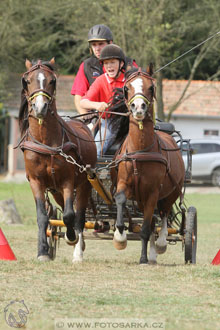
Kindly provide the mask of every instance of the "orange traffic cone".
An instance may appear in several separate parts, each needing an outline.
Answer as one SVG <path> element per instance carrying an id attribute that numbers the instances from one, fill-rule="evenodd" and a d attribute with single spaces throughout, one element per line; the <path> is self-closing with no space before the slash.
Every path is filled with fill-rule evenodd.
<path id="1" fill-rule="evenodd" d="M 10 246 L 1 229 L 0 230 L 0 260 L 16 260 L 16 258 Z"/>
<path id="2" fill-rule="evenodd" d="M 214 265 L 219 265 L 220 263 L 220 250 L 219 250 L 213 260 L 211 264 Z"/>

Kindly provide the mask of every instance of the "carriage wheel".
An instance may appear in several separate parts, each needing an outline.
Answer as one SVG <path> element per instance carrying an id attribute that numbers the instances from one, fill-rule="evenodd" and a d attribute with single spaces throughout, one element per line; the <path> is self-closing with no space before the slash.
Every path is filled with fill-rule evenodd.
<path id="1" fill-rule="evenodd" d="M 48 242 L 49 248 L 48 253 L 51 260 L 54 260 L 56 256 L 56 255 L 57 239 L 55 238 L 53 233 L 51 228 L 51 236 L 48 237 Z"/>
<path id="2" fill-rule="evenodd" d="M 194 264 L 196 263 L 196 259 L 197 239 L 197 213 L 196 208 L 192 206 L 188 208 L 186 218 L 185 238 L 185 263 L 190 263 Z"/>
<path id="3" fill-rule="evenodd" d="M 56 256 L 57 240 L 55 236 L 57 233 L 57 228 L 49 225 L 48 228 L 50 232 L 51 230 L 51 234 L 48 238 L 48 242 L 49 248 L 48 253 L 51 260 L 54 260 Z M 52 211 L 50 217 L 50 219 L 57 219 L 57 210 L 56 206 L 52 205 Z"/>

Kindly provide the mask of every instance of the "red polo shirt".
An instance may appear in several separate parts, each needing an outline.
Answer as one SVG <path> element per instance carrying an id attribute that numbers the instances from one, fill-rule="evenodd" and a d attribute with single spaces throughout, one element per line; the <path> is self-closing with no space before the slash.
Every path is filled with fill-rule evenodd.
<path id="1" fill-rule="evenodd" d="M 76 76 L 73 83 L 71 91 L 72 96 L 73 95 L 77 95 L 84 96 L 89 89 L 90 85 L 84 72 L 84 62 L 82 62 L 80 66 Z M 105 72 L 104 65 L 103 67 L 103 72 Z M 98 78 L 94 77 L 95 78 L 94 81 Z"/>
<path id="2" fill-rule="evenodd" d="M 122 88 L 124 85 L 125 78 L 124 77 L 124 73 L 121 73 L 118 78 L 111 78 L 106 74 L 108 73 L 105 73 L 98 77 L 97 77 L 93 84 L 91 85 L 89 89 L 85 95 L 82 99 L 87 99 L 94 102 L 104 102 L 108 103 L 113 95 L 113 90 L 116 88 Z M 105 114 L 103 114 L 102 118 L 105 118 Z"/>

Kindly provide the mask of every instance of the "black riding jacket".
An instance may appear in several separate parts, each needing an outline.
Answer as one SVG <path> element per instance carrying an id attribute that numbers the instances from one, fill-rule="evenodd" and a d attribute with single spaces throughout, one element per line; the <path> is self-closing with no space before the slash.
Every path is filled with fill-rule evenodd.
<path id="1" fill-rule="evenodd" d="M 84 73 L 90 85 L 94 82 L 97 77 L 104 73 L 103 71 L 103 67 L 99 60 L 99 59 L 94 56 L 92 56 L 90 57 L 84 61 Z M 126 68 L 128 64 L 132 65 L 133 61 L 131 58 L 126 57 L 126 61 L 125 66 Z"/>

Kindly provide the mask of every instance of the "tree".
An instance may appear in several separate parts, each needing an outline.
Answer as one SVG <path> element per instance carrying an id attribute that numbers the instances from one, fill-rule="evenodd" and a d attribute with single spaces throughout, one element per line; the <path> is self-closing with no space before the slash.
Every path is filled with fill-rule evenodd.
<path id="1" fill-rule="evenodd" d="M 220 25 L 220 4 L 218 0 L 172 0 L 104 0 L 100 1 L 80 0 L 39 0 L 35 2 L 28 0 L 2 0 L 0 4 L 0 40 L 1 44 L 0 61 L 0 80 L 4 85 L 5 77 L 9 77 L 9 72 L 23 72 L 25 59 L 35 59 L 40 58 L 50 60 L 54 55 L 62 73 L 76 73 L 81 61 L 89 55 L 89 49 L 87 39 L 87 34 L 90 27 L 100 23 L 108 25 L 112 30 L 114 37 L 114 42 L 120 45 L 128 56 L 135 58 L 139 66 L 146 67 L 150 62 L 154 63 L 156 70 L 165 65 L 199 43 L 218 30 Z M 163 106 L 163 78 L 174 79 L 187 79 L 189 83 L 193 79 L 217 79 L 219 75 L 219 38 L 216 38 L 191 52 L 184 57 L 168 66 L 155 75 L 157 82 L 157 93 L 158 115 L 161 120 L 165 118 Z M 179 101 L 170 108 L 167 119 L 169 120 L 179 103 L 184 101 L 185 90 Z"/>

